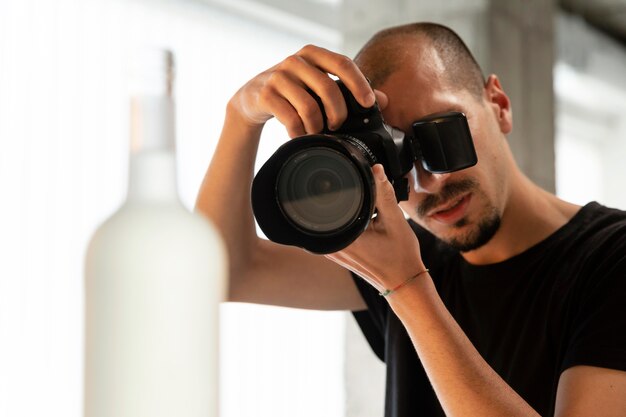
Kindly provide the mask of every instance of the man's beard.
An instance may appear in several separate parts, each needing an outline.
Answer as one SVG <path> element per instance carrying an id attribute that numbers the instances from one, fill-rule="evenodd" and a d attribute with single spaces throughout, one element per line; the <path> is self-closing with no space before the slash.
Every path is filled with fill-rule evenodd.
<path id="1" fill-rule="evenodd" d="M 482 219 L 475 229 L 471 230 L 463 236 L 457 237 L 453 237 L 449 239 L 443 239 L 447 244 L 462 252 L 468 252 L 479 248 L 489 242 L 499 229 L 501 222 L 501 218 L 494 210 L 489 216 Z M 466 219 L 462 219 L 453 226 L 459 229 L 469 223 Z"/>
<path id="2" fill-rule="evenodd" d="M 501 217 L 494 206 L 490 206 L 488 215 L 480 221 L 477 225 L 462 236 L 446 238 L 437 236 L 444 242 L 461 252 L 468 252 L 479 248 L 489 242 L 499 229 L 501 222 Z M 481 193 L 475 180 L 470 178 L 461 180 L 457 182 L 447 183 L 438 194 L 429 194 L 417 208 L 417 213 L 418 217 L 425 218 L 428 213 L 440 205 L 452 200 L 468 192 Z M 454 228 L 459 229 L 467 226 L 470 222 L 465 218 L 463 218 L 453 225 Z"/>

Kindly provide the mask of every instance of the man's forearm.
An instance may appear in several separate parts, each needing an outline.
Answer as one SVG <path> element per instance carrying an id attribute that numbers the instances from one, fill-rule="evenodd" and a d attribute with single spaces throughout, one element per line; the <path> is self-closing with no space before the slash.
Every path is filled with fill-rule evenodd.
<path id="1" fill-rule="evenodd" d="M 250 190 L 254 169 L 254 165 L 262 126 L 251 126 L 244 121 L 229 104 L 221 136 L 211 162 L 201 186 L 196 203 L 196 209 L 213 221 L 220 231 L 226 243 L 229 253 L 238 253 L 235 260 L 231 255 L 231 276 L 238 275 L 237 270 L 240 264 L 250 259 L 250 253 L 256 240 L 256 235 L 253 215 L 250 200 Z"/>
<path id="2" fill-rule="evenodd" d="M 521 416 L 539 416 L 483 359 L 443 304 L 429 275 L 421 277 L 389 297 L 389 303 L 406 328 L 438 398 L 447 416 L 452 417 L 478 416 L 482 417 Z"/>

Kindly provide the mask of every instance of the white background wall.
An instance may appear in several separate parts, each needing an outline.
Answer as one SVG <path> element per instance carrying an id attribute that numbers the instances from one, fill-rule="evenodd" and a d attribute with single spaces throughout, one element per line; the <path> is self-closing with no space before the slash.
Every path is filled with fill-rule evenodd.
<path id="1" fill-rule="evenodd" d="M 0 249 L 0 417 L 81 416 L 83 312 L 82 267 L 85 246 L 94 228 L 120 205 L 126 192 L 128 123 L 123 57 L 136 46 L 144 43 L 172 47 L 177 59 L 179 185 L 183 202 L 191 208 L 220 130 L 226 101 L 246 80 L 309 42 L 325 42 L 321 39 L 292 36 L 219 12 L 197 1 L 94 0 L 0 0 Z M 223 351 L 222 416 L 322 416 L 343 416 L 342 357 L 343 314 L 295 311 L 256 306 L 228 305 L 223 308 Z M 288 136 L 275 124 L 270 124 L 259 158 L 264 159 Z"/>

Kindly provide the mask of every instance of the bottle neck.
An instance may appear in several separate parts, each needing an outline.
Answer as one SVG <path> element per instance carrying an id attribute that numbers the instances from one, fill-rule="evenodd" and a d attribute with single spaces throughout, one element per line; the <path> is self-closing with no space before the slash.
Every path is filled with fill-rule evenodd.
<path id="1" fill-rule="evenodd" d="M 129 177 L 129 181 L 127 201 L 132 202 L 156 202 L 160 203 L 175 202 L 179 201 L 177 186 L 175 155 L 172 151 L 164 150 L 152 150 L 131 154 L 130 158 Z"/>
<path id="2" fill-rule="evenodd" d="M 157 202 L 178 201 L 178 196 L 176 180 L 174 106 L 172 98 L 167 94 L 134 95 L 131 99 L 131 143 L 128 196 L 128 201 L 152 201 Z"/>

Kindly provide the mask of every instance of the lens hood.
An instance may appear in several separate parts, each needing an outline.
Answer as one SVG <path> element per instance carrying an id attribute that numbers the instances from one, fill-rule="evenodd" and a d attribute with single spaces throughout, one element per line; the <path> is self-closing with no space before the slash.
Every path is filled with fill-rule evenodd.
<path id="1" fill-rule="evenodd" d="M 344 248 L 354 241 L 366 228 L 374 212 L 375 192 L 374 178 L 370 167 L 372 163 L 356 145 L 347 140 L 324 134 L 318 134 L 295 138 L 281 146 L 257 173 L 252 184 L 252 206 L 257 222 L 267 238 L 278 243 L 297 246 L 318 254 L 332 253 Z M 293 211 L 287 209 L 285 193 L 280 181 L 291 181 L 284 176 L 294 176 L 298 169 L 285 169 L 290 165 L 307 163 L 319 149 L 336 153 L 338 162 L 343 170 L 350 172 L 350 185 L 340 181 L 336 184 L 338 196 L 344 194 L 343 200 L 351 205 L 350 210 L 342 210 L 341 216 L 333 221 L 331 229 L 314 226 L 315 222 L 299 221 Z M 304 201 L 309 214 L 313 215 L 317 207 Z M 316 173 L 312 172 L 307 178 L 310 183 L 314 181 Z M 320 204 L 320 210 L 324 209 L 325 204 Z"/>

